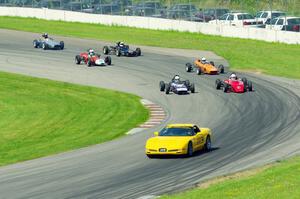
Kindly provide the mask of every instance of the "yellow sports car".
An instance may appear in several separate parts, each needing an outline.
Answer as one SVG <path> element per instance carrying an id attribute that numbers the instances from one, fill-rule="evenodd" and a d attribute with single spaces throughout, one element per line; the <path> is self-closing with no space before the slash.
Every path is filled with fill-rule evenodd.
<path id="1" fill-rule="evenodd" d="M 156 155 L 183 155 L 192 156 L 195 151 L 202 150 L 211 151 L 211 138 L 212 134 L 210 128 L 200 128 L 193 124 L 169 124 L 159 132 L 154 133 L 155 136 L 147 140 L 145 148 L 146 155 L 150 158 Z"/>

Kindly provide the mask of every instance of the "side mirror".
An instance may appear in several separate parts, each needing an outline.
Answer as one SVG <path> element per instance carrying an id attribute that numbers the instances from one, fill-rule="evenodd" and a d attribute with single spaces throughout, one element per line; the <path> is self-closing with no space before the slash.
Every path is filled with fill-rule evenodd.
<path id="1" fill-rule="evenodd" d="M 159 134 L 159 132 L 154 132 L 154 136 L 158 136 Z"/>

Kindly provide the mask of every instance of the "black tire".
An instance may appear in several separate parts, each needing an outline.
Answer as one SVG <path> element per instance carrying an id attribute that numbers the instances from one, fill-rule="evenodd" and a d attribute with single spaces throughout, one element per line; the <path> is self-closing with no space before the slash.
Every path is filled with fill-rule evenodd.
<path id="1" fill-rule="evenodd" d="M 165 85 L 164 81 L 160 81 L 159 85 L 160 87 L 160 91 L 162 92 L 166 91 L 165 90 L 166 85 Z"/>
<path id="2" fill-rule="evenodd" d="M 166 84 L 165 89 L 165 93 L 168 94 L 170 93 L 170 84 Z"/>
<path id="3" fill-rule="evenodd" d="M 103 52 L 105 55 L 109 54 L 109 50 L 108 46 L 104 46 L 103 48 Z"/>
<path id="4" fill-rule="evenodd" d="M 225 70 L 223 65 L 221 65 L 223 64 L 219 65 L 218 70 L 219 68 L 219 73 L 223 74 Z"/>
<path id="5" fill-rule="evenodd" d="M 201 75 L 202 72 L 200 68 L 197 68 L 197 72 L 196 70 L 197 74 L 197 75 Z"/>
<path id="6" fill-rule="evenodd" d="M 187 154 L 186 153 L 187 157 L 189 157 L 193 156 L 193 146 L 192 142 L 190 142 L 188 143 Z"/>
<path id="7" fill-rule="evenodd" d="M 63 50 L 64 48 L 64 42 L 62 41 L 60 41 L 60 49 Z"/>
<path id="8" fill-rule="evenodd" d="M 45 50 L 47 49 L 47 46 L 43 41 L 42 45 L 42 49 Z"/>
<path id="9" fill-rule="evenodd" d="M 187 87 L 189 88 L 190 86 L 190 81 L 189 80 L 185 80 L 184 83 L 186 86 Z"/>
<path id="10" fill-rule="evenodd" d="M 244 84 L 245 87 L 247 87 L 247 82 L 248 84 L 247 78 L 243 77 L 242 80 Z"/>
<path id="11" fill-rule="evenodd" d="M 116 51 L 116 56 L 120 57 L 121 56 L 121 52 L 118 48 Z"/>
<path id="12" fill-rule="evenodd" d="M 225 94 L 226 93 L 229 91 L 229 85 L 225 83 L 223 86 L 223 90 Z"/>
<path id="13" fill-rule="evenodd" d="M 249 90 L 250 92 L 254 90 L 253 89 L 252 82 L 250 81 L 248 81 L 248 86 L 247 84 L 248 88 L 248 92 Z"/>
<path id="14" fill-rule="evenodd" d="M 191 72 L 192 70 L 192 64 L 190 63 L 186 63 L 186 72 Z"/>
<path id="15" fill-rule="evenodd" d="M 207 152 L 211 151 L 212 147 L 211 140 L 210 136 L 208 135 L 206 139 L 205 145 L 204 146 L 204 150 Z"/>
<path id="16" fill-rule="evenodd" d="M 219 90 L 221 89 L 222 83 L 220 79 L 217 79 L 215 83 L 216 89 Z"/>
<path id="17" fill-rule="evenodd" d="M 90 58 L 89 58 L 87 62 L 87 66 L 90 67 L 91 67 L 92 64 Z"/>
<path id="18" fill-rule="evenodd" d="M 37 40 L 34 40 L 33 43 L 34 48 L 38 48 L 38 44 L 39 45 Z"/>
<path id="19" fill-rule="evenodd" d="M 210 64 L 214 66 L 215 66 L 215 63 L 212 61 L 210 61 Z"/>
<path id="20" fill-rule="evenodd" d="M 75 58 L 75 63 L 79 65 L 80 64 L 82 59 L 81 59 L 80 55 L 76 55 Z"/>
<path id="21" fill-rule="evenodd" d="M 141 49 L 140 48 L 136 48 L 136 56 L 141 56 Z"/>
<path id="22" fill-rule="evenodd" d="M 193 82 L 190 86 L 190 89 L 191 93 L 195 93 L 195 86 Z"/>
<path id="23" fill-rule="evenodd" d="M 105 62 L 107 65 L 111 65 L 112 61 L 110 56 L 106 56 L 108 57 L 105 57 Z"/>
<path id="24" fill-rule="evenodd" d="M 145 155 L 150 159 L 154 158 L 154 155 L 148 154 Z"/>

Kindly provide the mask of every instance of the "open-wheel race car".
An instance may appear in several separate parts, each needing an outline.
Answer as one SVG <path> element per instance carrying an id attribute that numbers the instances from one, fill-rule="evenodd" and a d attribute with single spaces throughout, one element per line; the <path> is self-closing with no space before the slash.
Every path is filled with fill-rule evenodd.
<path id="1" fill-rule="evenodd" d="M 186 63 L 186 72 L 191 72 L 195 69 L 197 74 L 199 75 L 203 74 L 216 75 L 222 73 L 224 73 L 225 70 L 223 65 L 222 64 L 217 67 L 216 67 L 214 62 L 212 61 L 207 61 L 206 58 L 203 57 L 200 61 L 200 59 L 196 59 L 193 64 L 189 63 Z"/>
<path id="2" fill-rule="evenodd" d="M 42 48 L 43 50 L 52 49 L 59 50 L 63 50 L 64 48 L 64 42 L 62 41 L 59 42 L 55 41 L 51 38 L 49 38 L 47 33 L 44 33 L 41 38 L 33 40 L 33 47 L 36 48 Z"/>
<path id="3" fill-rule="evenodd" d="M 253 89 L 252 82 L 246 79 L 245 77 L 241 78 L 237 78 L 236 74 L 233 73 L 228 79 L 223 80 L 217 79 L 215 83 L 215 86 L 217 90 L 223 89 L 223 90 L 225 93 L 230 92 L 239 93 L 243 93 L 249 91 L 253 91 Z"/>
<path id="4" fill-rule="evenodd" d="M 159 85 L 161 93 L 162 92 L 166 92 L 164 93 L 168 94 L 171 92 L 178 94 L 187 94 L 190 93 L 188 92 L 195 93 L 195 85 L 188 80 L 186 80 L 182 81 L 178 75 L 175 75 L 169 83 L 165 83 L 164 81 L 160 81 Z"/>
<path id="5" fill-rule="evenodd" d="M 89 49 L 87 52 L 83 52 L 78 55 L 75 56 L 75 63 L 77 64 L 81 64 L 82 60 L 87 66 L 102 66 L 111 65 L 112 61 L 110 56 L 106 56 L 103 58 L 99 55 L 101 54 L 96 54 L 93 49 Z"/>
<path id="6" fill-rule="evenodd" d="M 115 46 L 104 46 L 103 49 L 103 53 L 106 55 L 111 54 L 115 54 L 117 56 L 123 56 L 132 57 L 141 56 L 141 49 L 139 48 L 134 49 L 136 50 L 131 50 L 129 47 L 129 45 L 126 45 L 122 42 L 117 42 Z"/>

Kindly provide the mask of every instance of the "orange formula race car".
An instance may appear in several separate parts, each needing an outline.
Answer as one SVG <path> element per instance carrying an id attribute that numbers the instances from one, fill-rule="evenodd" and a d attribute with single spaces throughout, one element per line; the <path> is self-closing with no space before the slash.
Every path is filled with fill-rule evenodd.
<path id="1" fill-rule="evenodd" d="M 193 64 L 189 63 L 186 64 L 186 72 L 192 72 L 193 70 L 193 65 L 195 69 L 197 74 L 199 75 L 203 74 L 216 75 L 222 73 L 224 73 L 224 67 L 222 64 L 217 67 L 215 65 L 213 61 L 208 62 L 206 59 L 207 58 L 203 58 L 200 60 L 201 59 L 196 59 Z"/>

